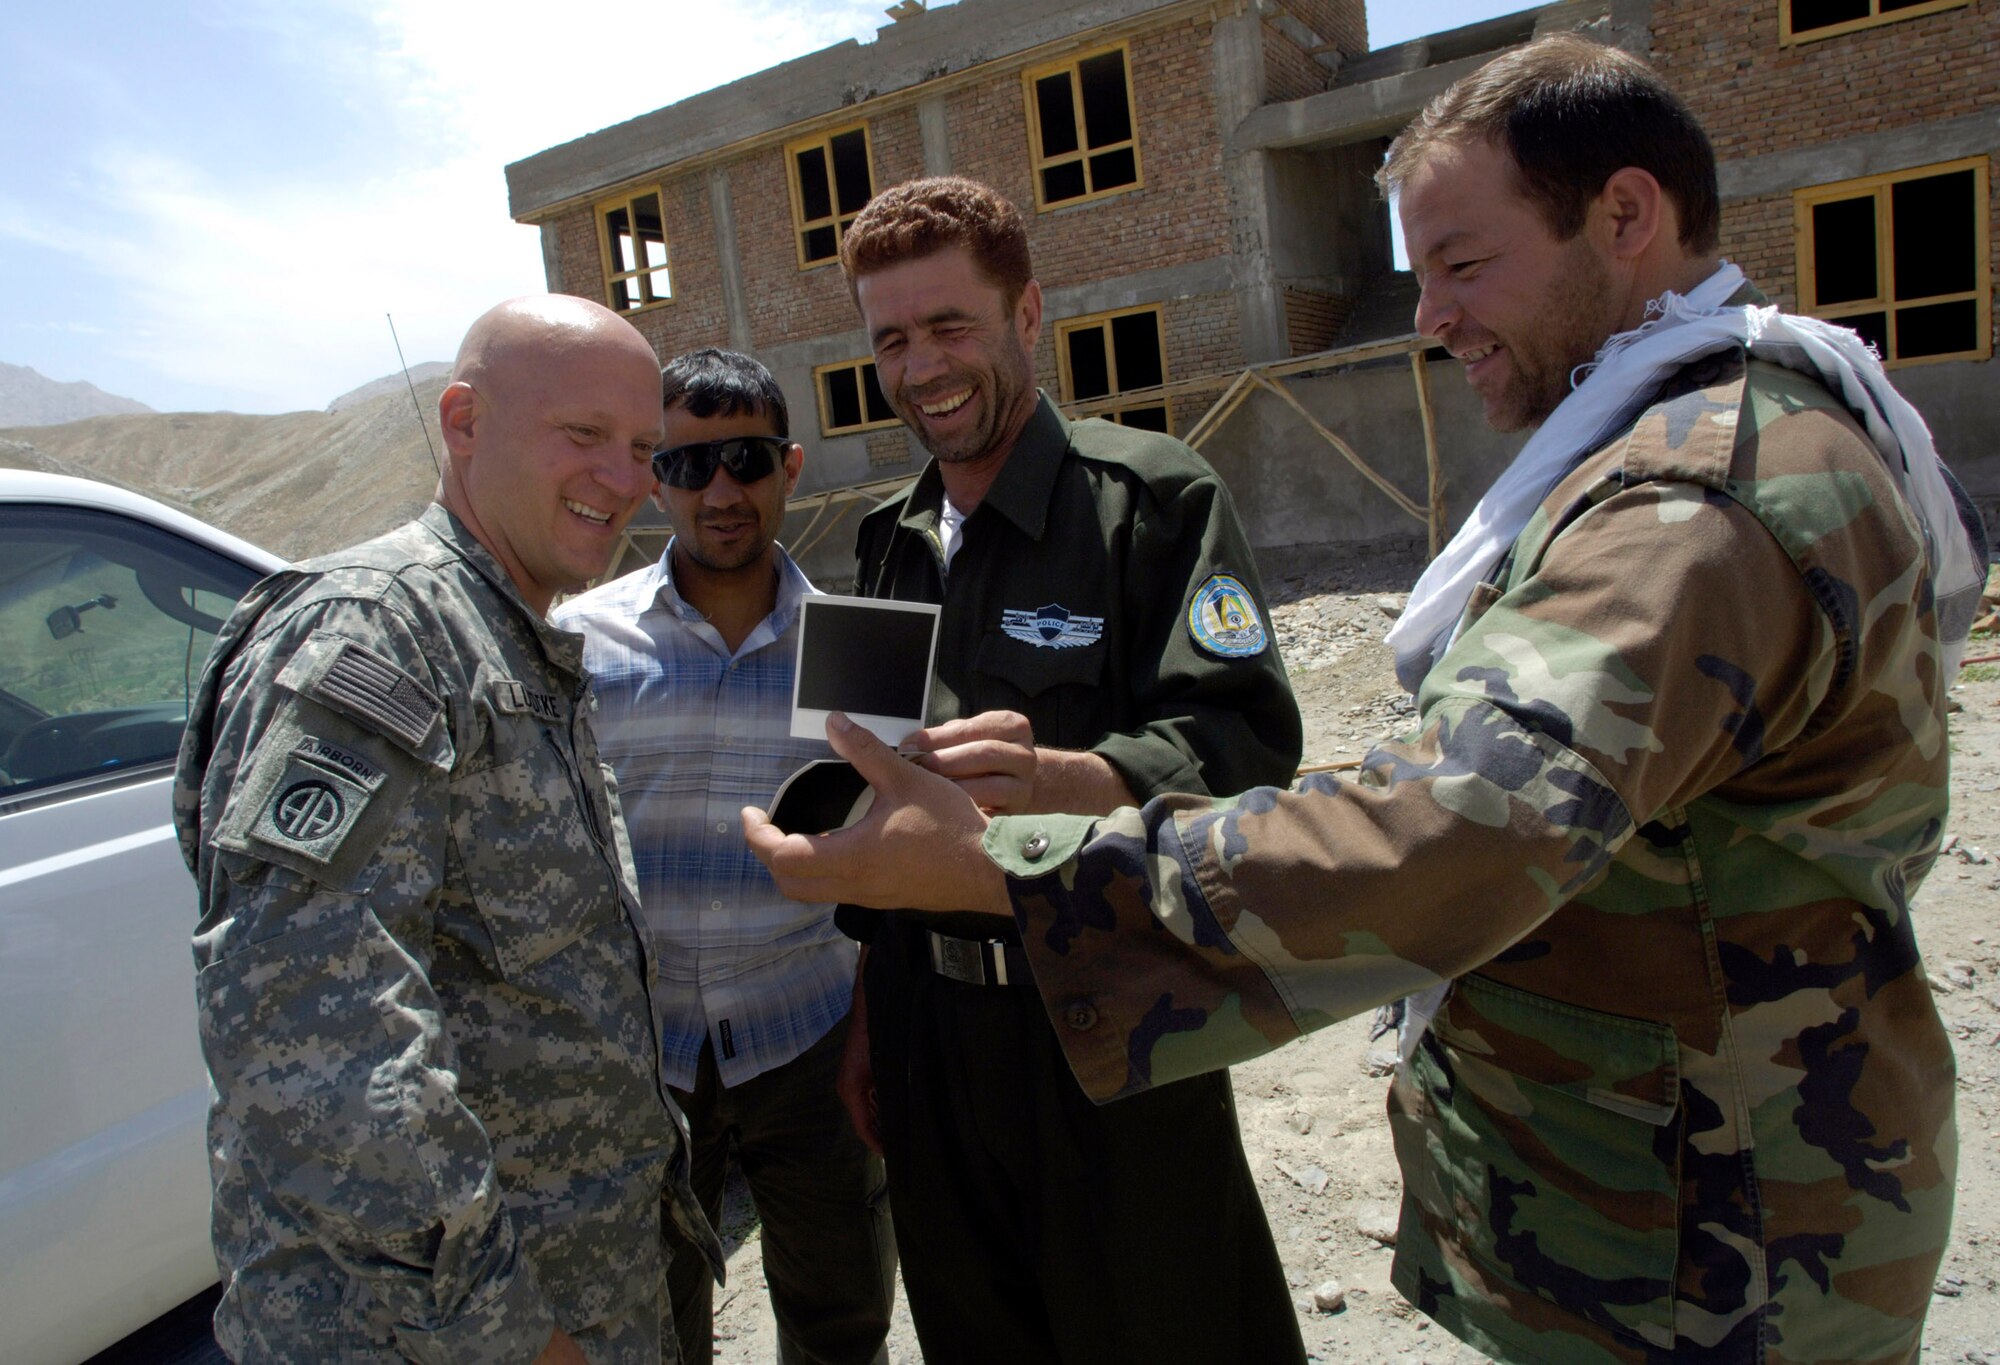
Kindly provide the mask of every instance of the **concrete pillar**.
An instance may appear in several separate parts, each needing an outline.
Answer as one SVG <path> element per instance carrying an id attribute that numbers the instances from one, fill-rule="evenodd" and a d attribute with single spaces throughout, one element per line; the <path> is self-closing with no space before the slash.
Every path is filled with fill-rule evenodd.
<path id="1" fill-rule="evenodd" d="M 1229 185 L 1238 319 L 1245 361 L 1258 363 L 1283 357 L 1288 351 L 1282 296 L 1272 258 L 1268 229 L 1269 207 L 1266 155 L 1256 150 L 1226 156 L 1225 173 Z M 1266 87 L 1263 59 L 1261 20 L 1253 8 L 1219 19 L 1214 23 L 1212 43 L 1218 142 L 1226 148 L 1238 124 L 1265 101 Z"/>
<path id="2" fill-rule="evenodd" d="M 707 177 L 717 256 L 728 322 L 730 348 L 747 353 L 752 349 L 751 330 L 734 219 L 733 206 L 726 169 L 718 165 L 710 169 Z"/>
<path id="3" fill-rule="evenodd" d="M 952 169 L 948 133 L 947 106 L 943 95 L 934 95 L 920 101 L 917 108 L 923 151 L 924 173 L 934 176 L 950 174 Z"/>
<path id="4" fill-rule="evenodd" d="M 539 228 L 547 292 L 551 293 L 562 292 L 563 283 L 562 262 L 558 225 L 552 221 L 545 221 Z"/>

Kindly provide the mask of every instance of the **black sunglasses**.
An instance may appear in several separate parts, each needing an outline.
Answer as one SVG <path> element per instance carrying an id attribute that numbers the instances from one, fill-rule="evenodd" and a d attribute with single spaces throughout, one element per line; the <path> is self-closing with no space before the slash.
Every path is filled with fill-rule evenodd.
<path id="1" fill-rule="evenodd" d="M 768 477 L 781 462 L 789 442 L 781 438 L 766 436 L 748 436 L 719 441 L 691 443 L 655 453 L 652 459 L 653 472 L 664 484 L 684 490 L 697 491 L 707 488 L 719 466 L 737 482 L 746 485 Z"/>

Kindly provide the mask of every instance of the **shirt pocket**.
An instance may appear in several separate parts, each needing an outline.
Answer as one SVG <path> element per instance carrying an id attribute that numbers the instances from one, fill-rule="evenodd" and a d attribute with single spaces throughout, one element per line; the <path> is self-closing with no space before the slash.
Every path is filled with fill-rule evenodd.
<path id="1" fill-rule="evenodd" d="M 592 807 L 573 753 L 540 725 L 518 724 L 495 730 L 493 763 L 457 778 L 451 785 L 451 830 L 468 891 L 490 936 L 494 966 L 509 980 L 521 980 L 546 960 L 621 914 L 621 900 L 611 860 L 596 831 L 604 816 Z"/>
<path id="2" fill-rule="evenodd" d="M 1404 1171 L 1422 1171 L 1432 1214 L 1454 1225 L 1470 1258 L 1497 1279 L 1580 1313 L 1631 1339 L 1669 1349 L 1673 1343 L 1673 1293 L 1679 1248 L 1680 1107 L 1678 1045 L 1671 1026 L 1584 1009 L 1501 985 L 1475 974 L 1458 980 L 1411 1064 L 1411 1078 L 1427 1097 L 1426 1121 L 1397 1137 Z"/>
<path id="3" fill-rule="evenodd" d="M 1014 709 L 1028 716 L 1034 724 L 1036 743 L 1079 748 L 1095 741 L 1106 727 L 1097 721 L 1105 712 L 1097 695 L 1104 678 L 1106 649 L 1100 640 L 1079 647 L 1034 646 L 997 631 L 983 637 L 976 652 L 975 669 L 987 694 L 979 698 L 978 710 Z"/>

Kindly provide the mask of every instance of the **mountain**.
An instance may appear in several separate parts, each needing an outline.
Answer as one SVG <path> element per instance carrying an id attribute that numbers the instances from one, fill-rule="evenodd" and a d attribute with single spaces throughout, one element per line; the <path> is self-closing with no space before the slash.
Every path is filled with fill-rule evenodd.
<path id="1" fill-rule="evenodd" d="M 421 362 L 410 368 L 407 378 L 401 373 L 379 378 L 334 399 L 327 406 L 328 413 L 338 413 L 390 392 L 407 394 L 411 383 L 420 387 L 434 379 L 439 379 L 449 374 L 451 366 L 448 362 Z"/>
<path id="2" fill-rule="evenodd" d="M 30 427 L 65 423 L 102 415 L 151 413 L 155 410 L 137 401 L 105 392 L 84 381 L 62 382 L 49 379 L 29 367 L 0 363 L 0 427 Z"/>
<path id="3" fill-rule="evenodd" d="M 427 504 L 438 478 L 426 442 L 438 446 L 436 407 L 448 366 L 417 366 L 416 394 L 423 416 L 422 430 L 400 372 L 346 396 L 326 411 L 263 415 L 224 413 L 143 413 L 93 417 L 60 425 L 20 425 L 0 430 L 0 465 L 68 474 L 114 483 L 162 500 L 281 555 L 297 559 L 357 542 L 411 518 Z"/>

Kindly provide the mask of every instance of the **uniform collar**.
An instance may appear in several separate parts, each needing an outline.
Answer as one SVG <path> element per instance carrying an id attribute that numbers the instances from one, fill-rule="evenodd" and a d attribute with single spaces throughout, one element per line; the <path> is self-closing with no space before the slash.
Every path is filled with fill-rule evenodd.
<path id="1" fill-rule="evenodd" d="M 776 560 L 778 588 L 775 606 L 765 620 L 774 638 L 788 630 L 798 614 L 800 600 L 815 591 L 807 577 L 779 542 L 772 545 Z M 680 595 L 672 573 L 672 553 L 676 538 L 671 538 L 660 559 L 647 569 L 652 578 L 651 591 L 643 594 L 650 610 L 666 611 L 686 624 L 705 622 L 705 615 Z"/>
<path id="2" fill-rule="evenodd" d="M 1044 393 L 1038 392 L 1037 406 L 981 502 L 978 512 L 990 507 L 1033 541 L 1041 539 L 1058 473 L 1069 446 L 1071 425 Z M 910 490 L 899 522 L 915 531 L 935 535 L 945 490 L 936 458 L 931 459 Z"/>
<path id="3" fill-rule="evenodd" d="M 418 519 L 421 525 L 480 574 L 498 594 L 512 606 L 534 634 L 552 662 L 574 673 L 582 673 L 582 635 L 556 628 L 527 604 L 514 580 L 497 559 L 460 519 L 439 503 L 433 502 Z"/>

